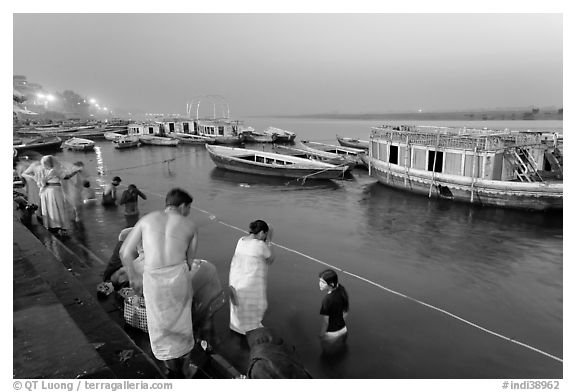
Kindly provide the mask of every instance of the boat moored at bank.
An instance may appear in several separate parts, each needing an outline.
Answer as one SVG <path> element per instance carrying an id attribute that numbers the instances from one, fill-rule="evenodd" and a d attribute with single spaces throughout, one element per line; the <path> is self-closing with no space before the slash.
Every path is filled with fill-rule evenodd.
<path id="1" fill-rule="evenodd" d="M 67 140 L 63 143 L 63 147 L 70 150 L 77 151 L 89 151 L 94 149 L 95 143 L 94 141 L 87 139 L 74 137 Z"/>
<path id="2" fill-rule="evenodd" d="M 415 126 L 376 126 L 371 131 L 369 152 L 363 158 L 368 166 L 370 175 L 375 176 L 382 184 L 411 192 L 438 198 L 459 201 L 481 205 L 534 210 L 563 209 L 563 192 L 562 169 L 555 153 L 538 132 Z"/>
<path id="3" fill-rule="evenodd" d="M 368 150 L 369 148 L 369 141 L 365 140 L 358 139 L 346 137 L 341 137 L 338 135 L 336 135 L 338 141 L 340 145 L 346 147 L 350 147 L 359 149 Z"/>
<path id="4" fill-rule="evenodd" d="M 55 136 L 48 136 L 46 137 L 39 137 L 27 140 L 21 139 L 19 144 L 14 144 L 13 147 L 18 153 L 25 150 L 44 151 L 53 151 L 61 149 L 62 141 L 61 137 Z"/>
<path id="5" fill-rule="evenodd" d="M 344 159 L 351 164 L 355 166 L 364 166 L 365 164 L 362 158 L 366 151 L 362 149 L 359 149 L 328 144 L 324 143 L 309 141 L 300 141 L 306 150 L 307 149 L 313 152 L 321 151 L 339 155 Z"/>
<path id="6" fill-rule="evenodd" d="M 140 141 L 138 137 L 137 136 L 127 135 L 121 135 L 121 136 L 113 141 L 115 149 L 124 149 L 137 147 L 140 145 Z"/>
<path id="7" fill-rule="evenodd" d="M 213 145 L 205 145 L 211 158 L 217 167 L 232 171 L 259 175 L 300 179 L 304 180 L 309 179 L 335 179 L 342 178 L 348 170 L 347 166 L 338 166 L 293 156 L 262 151 L 247 149 Z"/>

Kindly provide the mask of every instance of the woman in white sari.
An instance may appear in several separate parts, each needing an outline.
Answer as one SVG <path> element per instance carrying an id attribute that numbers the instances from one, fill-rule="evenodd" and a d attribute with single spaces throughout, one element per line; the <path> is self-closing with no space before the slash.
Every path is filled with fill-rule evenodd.
<path id="1" fill-rule="evenodd" d="M 272 230 L 263 220 L 256 220 L 250 224 L 250 231 L 248 236 L 240 237 L 231 263 L 229 276 L 230 296 L 230 329 L 238 333 L 242 334 L 262 326 L 261 322 L 267 309 L 267 277 L 269 265 L 273 262 L 274 258 L 271 246 Z"/>
<path id="2" fill-rule="evenodd" d="M 70 178 L 78 173 L 81 169 L 77 168 L 68 173 L 65 172 L 63 167 L 52 155 L 46 155 L 40 161 L 41 167 L 36 169 L 32 168 L 27 169 L 23 174 L 32 175 L 40 188 L 40 197 L 42 214 L 44 226 L 49 229 L 55 231 L 60 235 L 67 235 L 67 231 L 70 226 L 67 208 L 62 187 L 62 181 Z"/>

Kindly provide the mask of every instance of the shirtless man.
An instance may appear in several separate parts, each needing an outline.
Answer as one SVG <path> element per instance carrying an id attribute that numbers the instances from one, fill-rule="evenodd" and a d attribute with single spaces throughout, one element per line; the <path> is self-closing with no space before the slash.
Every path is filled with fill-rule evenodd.
<path id="1" fill-rule="evenodd" d="M 194 346 L 194 341 L 191 312 L 192 294 L 191 277 L 189 267 L 194 259 L 197 246 L 197 227 L 192 220 L 186 218 L 190 212 L 192 198 L 186 191 L 176 188 L 167 193 L 165 211 L 151 212 L 140 219 L 125 240 L 120 252 L 121 257 L 127 271 L 131 285 L 135 292 L 140 295 L 144 294 L 146 305 L 149 334 L 152 350 L 156 358 L 163 361 L 168 369 L 170 376 L 191 378 L 197 369 L 191 362 L 190 354 Z M 134 268 L 134 260 L 138 257 L 137 247 L 141 240 L 145 256 L 143 275 L 139 275 Z"/>

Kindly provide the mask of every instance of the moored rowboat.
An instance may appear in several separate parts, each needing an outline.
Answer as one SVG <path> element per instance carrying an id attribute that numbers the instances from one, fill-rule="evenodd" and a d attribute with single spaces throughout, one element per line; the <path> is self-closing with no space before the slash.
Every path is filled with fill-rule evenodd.
<path id="1" fill-rule="evenodd" d="M 178 140 L 182 144 L 204 145 L 205 144 L 213 144 L 216 142 L 215 138 L 210 137 L 206 136 L 195 135 L 175 132 L 168 134 L 168 137 Z"/>
<path id="2" fill-rule="evenodd" d="M 306 141 L 301 141 L 304 148 L 314 152 L 321 151 L 327 152 L 340 155 L 348 162 L 351 164 L 354 164 L 358 166 L 364 166 L 365 164 L 361 157 L 366 151 L 362 149 L 332 145 L 318 142 Z"/>
<path id="3" fill-rule="evenodd" d="M 73 137 L 67 140 L 63 143 L 64 147 L 64 148 L 76 151 L 84 151 L 93 150 L 95 145 L 94 141 L 86 139 Z"/>
<path id="4" fill-rule="evenodd" d="M 367 150 L 369 149 L 369 141 L 352 138 L 345 137 L 341 137 L 337 135 L 336 136 L 336 137 L 338 141 L 341 146 Z"/>
<path id="5" fill-rule="evenodd" d="M 179 140 L 173 139 L 167 137 L 148 135 L 142 135 L 138 137 L 140 138 L 139 139 L 142 144 L 152 145 L 169 146 L 176 146 L 179 144 Z"/>
<path id="6" fill-rule="evenodd" d="M 41 151 L 44 150 L 56 150 L 61 148 L 62 142 L 62 138 L 55 136 L 49 137 L 41 137 L 30 140 L 17 145 L 13 145 L 13 147 L 16 151 L 31 150 Z"/>
<path id="7" fill-rule="evenodd" d="M 218 168 L 239 172 L 269 176 L 291 178 L 314 179 L 333 179 L 342 178 L 348 169 L 347 165 L 339 166 L 293 156 L 255 150 L 212 145 L 205 145 L 211 158 Z"/>
<path id="8" fill-rule="evenodd" d="M 123 149 L 135 147 L 138 147 L 140 142 L 138 137 L 137 136 L 125 135 L 121 135 L 121 137 L 113 141 L 114 145 L 115 148 L 119 149 Z"/>
<path id="9" fill-rule="evenodd" d="M 281 145 L 275 145 L 274 148 L 275 152 L 279 153 L 323 162 L 335 165 L 349 165 L 349 169 L 352 169 L 356 164 L 348 162 L 345 158 L 338 154 L 318 150 L 313 152 L 311 149 L 306 149 L 300 148 Z"/>

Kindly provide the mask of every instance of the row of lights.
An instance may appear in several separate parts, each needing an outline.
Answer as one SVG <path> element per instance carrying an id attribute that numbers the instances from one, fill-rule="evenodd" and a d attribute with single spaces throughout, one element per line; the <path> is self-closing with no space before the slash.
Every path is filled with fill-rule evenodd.
<path id="1" fill-rule="evenodd" d="M 50 94 L 36 93 L 36 97 L 42 100 L 44 100 L 45 105 L 49 102 L 52 102 L 56 100 L 56 98 L 54 95 Z M 90 98 L 92 99 L 89 99 L 89 103 L 95 106 L 98 110 L 102 110 L 106 112 L 108 111 L 108 108 L 103 106 L 101 107 L 94 98 Z M 84 98 L 83 103 L 86 103 L 86 100 Z M 82 103 L 78 102 L 77 104 L 79 105 Z"/>

